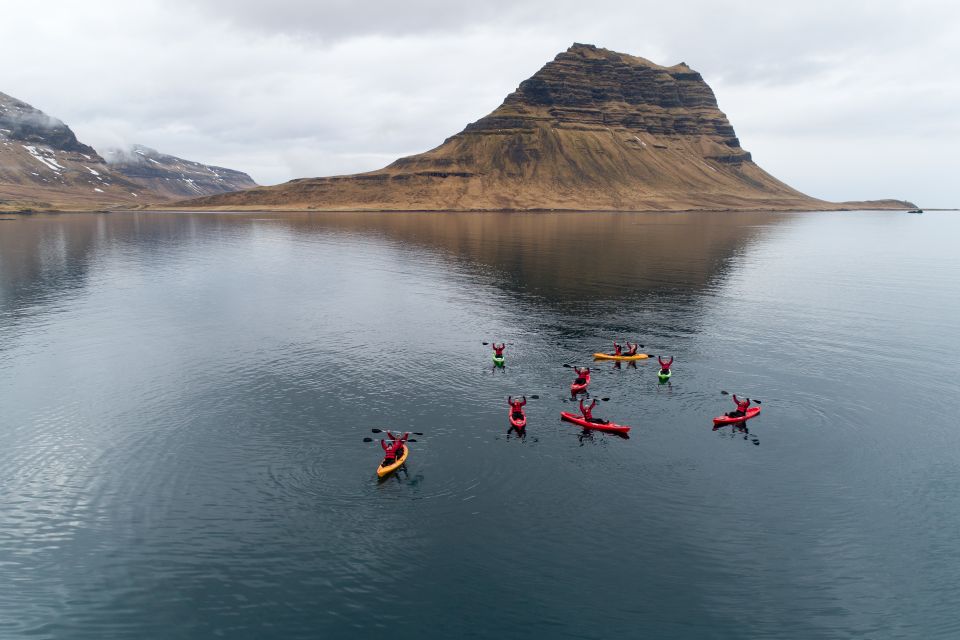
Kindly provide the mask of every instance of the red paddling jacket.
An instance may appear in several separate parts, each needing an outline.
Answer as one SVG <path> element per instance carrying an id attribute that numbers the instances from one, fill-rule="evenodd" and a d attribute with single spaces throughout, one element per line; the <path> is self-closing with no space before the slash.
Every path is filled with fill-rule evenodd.
<path id="1" fill-rule="evenodd" d="M 385 460 L 396 460 L 402 453 L 404 445 L 410 434 L 407 432 L 400 437 L 394 436 L 390 431 L 386 431 L 387 435 L 391 438 L 391 442 L 388 443 L 385 439 L 381 439 L 380 443 L 385 452 Z"/>
<path id="2" fill-rule="evenodd" d="M 593 399 L 591 404 L 588 406 L 584 405 L 583 399 L 581 399 L 579 403 L 581 413 L 584 418 L 588 420 L 592 418 L 592 409 L 597 405 L 597 400 Z"/>
<path id="3" fill-rule="evenodd" d="M 748 398 L 742 401 L 737 398 L 736 394 L 733 394 L 732 399 L 736 403 L 737 407 L 737 411 L 741 412 L 745 415 L 748 408 L 750 406 L 751 400 Z"/>

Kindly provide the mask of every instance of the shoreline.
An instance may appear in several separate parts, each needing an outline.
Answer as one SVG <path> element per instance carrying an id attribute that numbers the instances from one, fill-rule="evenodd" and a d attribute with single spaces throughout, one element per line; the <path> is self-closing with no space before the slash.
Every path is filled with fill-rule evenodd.
<path id="1" fill-rule="evenodd" d="M 912 208 L 904 207 L 848 207 L 826 208 L 734 208 L 712 209 L 708 208 L 674 209 L 647 209 L 639 210 L 617 209 L 560 209 L 546 208 L 524 209 L 507 208 L 493 209 L 332 209 L 310 208 L 247 208 L 243 207 L 229 208 L 222 207 L 210 208 L 196 207 L 192 208 L 145 207 L 109 209 L 105 208 L 85 209 L 0 210 L 0 221 L 13 219 L 5 216 L 29 217 L 35 215 L 139 213 L 252 213 L 273 214 L 296 213 L 499 213 L 699 213 L 734 213 L 755 212 L 778 213 L 821 212 L 892 211 L 908 212 Z M 921 208 L 923 212 L 939 212 L 960 211 L 960 208 Z"/>

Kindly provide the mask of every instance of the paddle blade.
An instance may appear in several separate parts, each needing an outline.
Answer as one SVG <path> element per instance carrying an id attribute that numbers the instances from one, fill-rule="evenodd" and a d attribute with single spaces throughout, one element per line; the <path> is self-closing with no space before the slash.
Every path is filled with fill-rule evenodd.
<path id="1" fill-rule="evenodd" d="M 407 442 L 409 442 L 414 443 L 418 441 L 415 439 L 408 439 Z"/>
<path id="2" fill-rule="evenodd" d="M 762 401 L 758 399 L 753 399 L 752 401 L 757 404 L 762 404 Z"/>
<path id="3" fill-rule="evenodd" d="M 410 432 L 414 435 L 423 436 L 424 434 L 425 433 L 417 432 Z"/>
<path id="4" fill-rule="evenodd" d="M 531 399 L 539 399 L 540 397 L 539 395 L 535 394 L 530 396 Z"/>
<path id="5" fill-rule="evenodd" d="M 603 401 L 608 401 L 611 399 L 608 397 L 604 397 L 600 399 Z"/>
<path id="6" fill-rule="evenodd" d="M 722 390 L 719 392 L 723 395 L 729 395 L 728 391 Z"/>
<path id="7" fill-rule="evenodd" d="M 481 343 L 484 345 L 489 345 L 489 343 L 485 341 Z"/>
<path id="8" fill-rule="evenodd" d="M 378 428 L 374 428 L 370 430 L 373 432 L 371 433 L 383 433 L 383 430 L 382 430 Z"/>
<path id="9" fill-rule="evenodd" d="M 573 367 L 569 364 L 565 363 L 562 366 L 565 368 L 571 368 Z"/>
<path id="10" fill-rule="evenodd" d="M 373 439 L 369 437 L 364 437 L 363 440 L 363 442 L 373 442 Z"/>

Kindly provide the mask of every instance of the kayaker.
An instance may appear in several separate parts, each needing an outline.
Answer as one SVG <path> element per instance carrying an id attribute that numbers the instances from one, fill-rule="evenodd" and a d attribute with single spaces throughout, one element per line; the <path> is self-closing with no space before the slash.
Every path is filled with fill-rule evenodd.
<path id="1" fill-rule="evenodd" d="M 525 395 L 524 395 L 521 400 L 513 400 L 512 396 L 508 396 L 508 402 L 511 407 L 514 418 L 518 419 L 524 416 L 522 408 L 527 402 Z"/>
<path id="2" fill-rule="evenodd" d="M 736 394 L 733 394 L 732 398 L 737 406 L 737 410 L 726 414 L 727 416 L 732 418 L 745 417 L 747 410 L 752 401 L 748 398 L 742 401 L 737 398 Z"/>
<path id="3" fill-rule="evenodd" d="M 385 452 L 384 459 L 382 466 L 387 466 L 394 463 L 402 454 L 406 442 L 410 434 L 406 432 L 400 437 L 393 435 L 389 430 L 385 432 L 392 440 L 388 443 L 385 439 L 381 439 L 380 443 Z"/>
<path id="4" fill-rule="evenodd" d="M 503 352 L 505 348 L 505 343 L 498 346 L 496 343 L 492 343 L 492 347 L 495 353 L 495 357 L 499 358 L 503 358 Z"/>
<path id="5" fill-rule="evenodd" d="M 660 373 L 664 375 L 670 374 L 669 373 L 675 357 L 671 356 L 669 362 L 664 362 L 661 356 L 658 355 L 658 361 L 661 367 Z"/>
<path id="6" fill-rule="evenodd" d="M 613 341 L 614 352 L 613 355 L 620 356 L 622 355 L 622 346 L 615 341 Z"/>
<path id="7" fill-rule="evenodd" d="M 590 372 L 590 368 L 588 367 L 581 368 L 577 367 L 573 367 L 577 377 L 574 384 L 578 385 L 582 385 L 587 382 L 586 377 Z"/>
<path id="8" fill-rule="evenodd" d="M 592 415 L 592 411 L 598 401 L 594 398 L 589 406 L 585 406 L 583 399 L 580 400 L 579 405 L 581 414 L 585 420 L 600 424 L 608 423 L 609 421 L 598 418 L 594 418 Z"/>
<path id="9" fill-rule="evenodd" d="M 623 355 L 630 356 L 636 355 L 639 344 L 638 343 L 632 344 L 628 341 L 626 342 L 627 350 Z"/>

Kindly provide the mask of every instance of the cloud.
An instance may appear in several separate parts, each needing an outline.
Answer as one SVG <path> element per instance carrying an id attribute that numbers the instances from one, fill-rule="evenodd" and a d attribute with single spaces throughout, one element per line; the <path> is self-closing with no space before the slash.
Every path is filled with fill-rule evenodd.
<path id="1" fill-rule="evenodd" d="M 956 38 L 959 10 L 944 2 L 724 2 L 628 3 L 607 1 L 485 2 L 414 0 L 407 2 L 188 0 L 127 2 L 104 0 L 93 5 L 58 0 L 40 10 L 25 3 L 4 9 L 7 22 L 20 25 L 0 40 L 0 54 L 18 64 L 5 66 L 1 89 L 67 122 L 84 142 L 110 147 L 141 143 L 170 154 L 247 171 L 261 183 L 374 169 L 401 155 L 426 150 L 492 110 L 522 81 L 574 41 L 588 42 L 670 64 L 685 60 L 709 81 L 747 149 L 776 176 L 817 196 L 844 199 L 877 187 L 873 176 L 889 175 L 877 197 L 892 191 L 917 200 L 960 203 L 951 180 L 938 187 L 922 176 L 935 162 L 953 163 L 945 151 L 959 140 L 955 112 L 960 45 Z M 913 154 L 864 155 L 855 150 L 873 141 L 897 139 Z M 811 180 L 827 155 L 851 154 L 842 174 Z M 922 166 L 916 163 L 916 153 L 929 154 Z"/>

